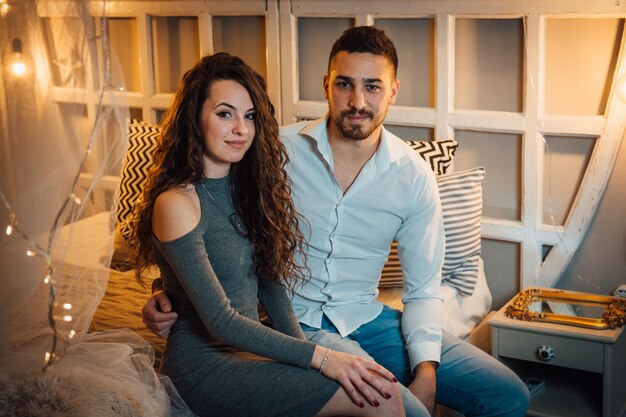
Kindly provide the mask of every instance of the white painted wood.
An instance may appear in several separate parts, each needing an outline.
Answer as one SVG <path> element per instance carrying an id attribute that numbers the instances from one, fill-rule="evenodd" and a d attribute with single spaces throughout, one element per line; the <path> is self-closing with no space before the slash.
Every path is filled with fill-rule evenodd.
<path id="1" fill-rule="evenodd" d="M 152 51 L 153 51 L 152 38 L 151 18 L 146 12 L 140 12 L 137 16 L 137 26 L 139 46 L 139 59 L 141 79 L 141 89 L 143 101 L 142 108 L 143 120 L 153 123 L 157 122 L 155 112 L 149 107 L 149 97 L 153 95 L 156 91 L 155 84 L 155 74 L 153 66 Z"/>
<path id="2" fill-rule="evenodd" d="M 436 107 L 435 138 L 439 139 L 454 138 L 454 131 L 450 123 L 449 116 L 454 107 L 454 74 L 455 58 L 454 54 L 455 40 L 455 29 L 454 18 L 449 15 L 438 14 L 435 23 L 436 36 L 435 40 L 436 44 L 436 61 L 435 65 L 436 71 L 435 79 L 436 87 L 435 93 L 436 97 Z"/>
<path id="3" fill-rule="evenodd" d="M 502 112 L 478 110 L 456 110 L 449 113 L 448 117 L 450 126 L 455 129 L 489 131 L 497 131 L 511 133 L 523 133 L 526 129 L 526 118 L 522 115 L 518 113 Z"/>
<path id="4" fill-rule="evenodd" d="M 552 286 L 560 276 L 582 240 L 606 187 L 611 172 L 624 134 L 626 115 L 626 104 L 619 101 L 614 93 L 612 94 L 606 119 L 606 127 L 604 132 L 597 141 L 592 157 L 573 205 L 573 209 L 566 221 L 566 229 L 563 239 L 563 244 L 556 246 L 544 262 L 539 279 L 540 285 Z M 626 73 L 626 61 L 624 57 L 624 50 L 626 39 L 623 35 L 618 68 L 616 76 Z"/>
<path id="5" fill-rule="evenodd" d="M 128 17 L 137 19 L 141 81 L 141 91 L 126 93 L 107 91 L 102 98 L 106 105 L 126 100 L 130 107 L 142 109 L 144 120 L 156 122 L 156 112 L 167 108 L 172 102 L 173 94 L 156 94 L 152 56 L 151 16 L 197 16 L 201 55 L 213 53 L 214 37 L 213 16 L 265 16 L 268 89 L 282 125 L 301 118 L 318 118 L 327 112 L 326 102 L 299 100 L 299 71 L 298 60 L 298 17 L 332 17 L 353 18 L 357 25 L 372 25 L 380 18 L 435 18 L 435 104 L 433 108 L 391 106 L 386 122 L 394 125 L 433 128 L 437 139 L 454 137 L 454 129 L 519 134 L 523 136 L 521 221 L 483 218 L 482 237 L 520 244 L 521 258 L 520 285 L 554 285 L 583 238 L 604 191 L 625 130 L 626 106 L 611 93 L 605 116 L 577 116 L 545 114 L 545 27 L 547 18 L 626 17 L 626 1 L 606 0 L 437 0 L 341 0 L 198 0 L 116 1 L 89 1 L 89 7 L 94 16 Z M 524 110 L 520 113 L 454 109 L 455 85 L 455 27 L 457 18 L 523 18 L 525 31 L 524 88 Z M 598 138 L 579 192 L 564 225 L 543 224 L 543 161 L 545 153 L 544 136 Z M 87 64 L 87 88 L 53 87 L 52 98 L 59 103 L 85 104 L 90 122 L 94 121 L 100 87 L 93 76 L 101 59 L 92 46 L 93 61 Z M 65 1 L 37 1 L 39 16 L 65 16 L 73 13 Z M 626 73 L 623 55 L 625 47 L 622 42 L 617 74 Z M 544 244 L 555 247 L 542 263 Z"/>
<path id="6" fill-rule="evenodd" d="M 369 26 L 374 24 L 374 17 L 369 13 L 360 13 L 355 16 L 355 25 L 358 26 Z"/>
<path id="7" fill-rule="evenodd" d="M 431 108 L 423 108 L 404 106 L 394 105 L 390 107 L 386 120 L 386 123 L 397 125 L 419 125 L 421 126 L 426 125 L 431 126 L 436 124 L 437 120 L 437 114 L 435 110 Z"/>
<path id="8" fill-rule="evenodd" d="M 208 12 L 201 12 L 198 16 L 199 32 L 199 40 L 200 52 L 201 56 L 203 56 L 214 53 L 214 45 L 213 30 L 212 15 Z"/>
<path id="9" fill-rule="evenodd" d="M 174 97 L 174 93 L 161 93 L 152 95 L 149 99 L 149 106 L 154 108 L 161 109 L 166 109 L 170 106 L 173 101 Z"/>
<path id="10" fill-rule="evenodd" d="M 282 110 L 280 105 L 281 101 L 280 64 L 281 60 L 280 49 L 280 33 L 279 26 L 280 18 L 278 6 L 278 0 L 268 0 L 267 5 L 266 18 L 265 23 L 267 60 L 266 65 L 268 89 L 268 94 L 274 105 L 276 110 L 276 117 L 280 125 L 282 118 Z"/>
<path id="11" fill-rule="evenodd" d="M 492 330 L 492 355 L 512 368 L 524 379 L 530 376 L 545 380 L 545 385 L 543 394 L 531 400 L 527 416 L 556 417 L 623 417 L 626 406 L 626 364 L 623 360 L 626 350 L 626 339 L 624 328 L 599 330 L 553 323 L 516 320 L 506 317 L 504 313 L 508 303 L 490 317 L 488 323 Z M 602 387 L 593 387 L 602 393 L 597 397 L 589 395 L 590 389 L 589 374 L 576 371 L 583 369 L 592 370 L 601 375 Z M 550 345 L 556 352 L 553 360 L 545 362 L 538 359 L 531 353 L 543 344 Z M 568 379 L 559 376 L 559 367 L 569 368 Z M 510 358 L 519 358 L 522 362 L 510 361 Z"/>
<path id="12" fill-rule="evenodd" d="M 536 230 L 541 221 L 541 215 L 543 155 L 540 144 L 543 140 L 538 131 L 538 121 L 542 112 L 543 82 L 543 74 L 544 56 L 542 46 L 545 36 L 545 21 L 537 15 L 530 15 L 524 20 L 525 48 L 525 67 L 524 110 L 525 126 L 523 138 L 522 183 L 522 221 L 524 225 L 525 235 L 521 245 L 521 255 L 520 288 L 524 288 L 535 283 L 540 268 L 542 253 L 540 244 L 537 240 Z"/>
<path id="13" fill-rule="evenodd" d="M 105 6 L 107 16 L 124 16 L 141 11 L 154 15 L 169 16 L 196 16 L 201 12 L 208 12 L 213 15 L 226 16 L 245 16 L 264 15 L 266 8 L 265 0 L 239 0 L 235 1 L 223 0 L 200 0 L 180 1 L 176 0 L 164 1 L 148 1 L 138 0 L 134 1 L 114 0 L 105 0 Z M 102 1 L 90 1 L 90 7 L 91 13 L 95 15 L 102 12 Z"/>
<path id="14" fill-rule="evenodd" d="M 283 124 L 288 124 L 294 121 L 294 114 L 296 114 L 293 107 L 295 102 L 299 100 L 298 84 L 297 45 L 297 19 L 291 12 L 291 5 L 289 0 L 279 0 L 280 19 L 281 29 L 280 33 L 281 57 L 281 88 L 282 120 Z"/>
<path id="15" fill-rule="evenodd" d="M 107 207 L 107 202 L 118 190 L 120 178 L 121 177 L 108 175 L 100 176 L 94 184 L 94 176 L 89 173 L 80 173 L 78 180 L 78 189 L 81 190 L 81 195 L 85 194 L 89 189 L 91 192 L 91 199 L 93 200 L 94 206 L 100 208 Z"/>
<path id="16" fill-rule="evenodd" d="M 349 0 L 336 1 L 332 0 L 293 0 L 292 5 L 292 12 L 296 15 L 318 16 L 333 11 L 340 15 L 346 15 L 357 10 L 366 10 L 376 17 L 388 17 L 393 16 L 412 17 L 438 13 L 451 14 L 475 14 L 493 16 L 500 14 L 515 15 L 521 15 L 537 13 L 569 15 L 575 13 L 606 15 L 607 14 L 626 13 L 626 5 L 623 1 L 607 0 L 551 0 L 547 1 L 529 0 L 479 0 L 475 1 L 467 0 L 417 0 L 407 1 L 397 0 L 375 1 Z"/>
<path id="17" fill-rule="evenodd" d="M 592 136 L 596 137 L 601 135 L 605 131 L 606 121 L 605 116 L 559 116 L 545 115 L 540 122 L 539 131 L 545 135 L 552 135 L 556 136 L 563 135 Z"/>

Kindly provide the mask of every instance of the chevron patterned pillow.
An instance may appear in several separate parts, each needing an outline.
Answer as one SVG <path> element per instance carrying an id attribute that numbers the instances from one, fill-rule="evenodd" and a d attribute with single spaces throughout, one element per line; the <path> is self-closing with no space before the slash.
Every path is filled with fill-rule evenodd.
<path id="1" fill-rule="evenodd" d="M 436 175 L 445 174 L 448 168 L 451 164 L 458 144 L 455 140 L 425 141 L 420 140 L 418 141 L 406 141 L 431 167 Z"/>
<path id="2" fill-rule="evenodd" d="M 156 146 L 160 132 L 159 126 L 133 119 L 131 119 L 128 126 L 129 140 L 129 145 L 124 164 L 120 184 L 119 201 L 117 215 L 117 222 L 120 227 L 121 233 L 127 239 L 130 232 L 127 222 L 133 213 L 135 202 L 142 192 L 152 160 L 152 154 Z"/>

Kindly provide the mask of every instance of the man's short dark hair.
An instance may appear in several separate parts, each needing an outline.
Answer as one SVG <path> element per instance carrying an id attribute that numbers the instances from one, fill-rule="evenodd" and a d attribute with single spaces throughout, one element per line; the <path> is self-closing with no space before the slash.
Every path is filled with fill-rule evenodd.
<path id="1" fill-rule="evenodd" d="M 328 73 L 330 73 L 330 67 L 333 59 L 339 52 L 344 51 L 351 53 L 369 53 L 386 57 L 393 65 L 395 78 L 397 74 L 398 61 L 396 49 L 393 43 L 382 29 L 378 29 L 373 26 L 357 26 L 344 31 L 342 35 L 334 44 L 329 57 L 328 66 Z"/>

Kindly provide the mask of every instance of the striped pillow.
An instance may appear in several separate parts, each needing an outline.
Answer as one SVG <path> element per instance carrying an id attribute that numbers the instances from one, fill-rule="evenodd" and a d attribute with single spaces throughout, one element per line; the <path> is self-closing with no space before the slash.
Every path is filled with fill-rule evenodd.
<path id="1" fill-rule="evenodd" d="M 446 245 L 443 269 L 443 283 L 455 288 L 463 295 L 472 295 L 478 278 L 481 243 L 482 187 L 485 169 L 481 167 L 463 171 L 436 176 L 441 200 L 446 241 Z M 402 286 L 402 271 L 398 256 L 397 242 L 393 242 L 390 249 L 390 254 L 381 274 L 380 288 Z"/>
<path id="2" fill-rule="evenodd" d="M 436 175 L 445 174 L 452 162 L 456 148 L 458 147 L 458 143 L 454 140 L 426 141 L 419 140 L 421 141 L 405 141 L 429 164 Z"/>
<path id="3" fill-rule="evenodd" d="M 478 278 L 479 264 L 479 259 L 481 251 L 482 183 L 485 173 L 484 167 L 479 167 L 468 170 L 446 174 L 436 177 L 441 200 L 446 241 L 445 257 L 442 273 L 442 282 L 457 289 L 464 295 L 472 295 Z"/>

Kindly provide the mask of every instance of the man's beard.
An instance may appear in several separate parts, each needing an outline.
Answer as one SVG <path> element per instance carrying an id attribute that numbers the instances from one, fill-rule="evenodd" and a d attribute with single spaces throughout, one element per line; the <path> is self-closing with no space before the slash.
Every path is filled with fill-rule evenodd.
<path id="1" fill-rule="evenodd" d="M 358 141 L 368 138 L 378 126 L 371 125 L 369 129 L 367 129 L 357 125 L 351 126 L 345 121 L 347 117 L 356 115 L 369 117 L 370 120 L 374 121 L 374 115 L 372 112 L 365 110 L 347 110 L 342 112 L 339 119 L 332 118 L 336 125 L 345 137 Z"/>

